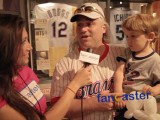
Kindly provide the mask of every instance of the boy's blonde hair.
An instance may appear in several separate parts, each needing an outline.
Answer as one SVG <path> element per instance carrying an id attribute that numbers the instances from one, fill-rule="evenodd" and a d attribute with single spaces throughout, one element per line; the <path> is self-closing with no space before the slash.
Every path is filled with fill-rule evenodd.
<path id="1" fill-rule="evenodd" d="M 158 39 L 158 34 L 160 31 L 160 20 L 156 17 L 151 16 L 153 15 L 145 14 L 136 14 L 131 16 L 130 16 L 126 19 L 124 20 L 122 24 L 122 28 L 124 28 L 130 31 L 136 31 L 141 32 L 145 34 L 149 34 L 150 32 L 154 32 L 155 34 L 155 39 L 152 41 L 156 41 L 154 40 Z"/>

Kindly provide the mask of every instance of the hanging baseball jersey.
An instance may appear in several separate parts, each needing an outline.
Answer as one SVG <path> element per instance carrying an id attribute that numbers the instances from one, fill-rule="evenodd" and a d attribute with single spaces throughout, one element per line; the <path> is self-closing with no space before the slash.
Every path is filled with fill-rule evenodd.
<path id="1" fill-rule="evenodd" d="M 70 5 L 58 3 L 43 3 L 45 4 L 40 4 L 35 6 L 33 12 L 35 19 L 47 19 L 47 24 L 46 24 L 48 32 L 47 30 L 47 32 L 49 39 L 50 46 L 68 46 L 70 41 L 69 40 L 71 39 L 69 39 L 73 34 L 73 25 L 70 21 L 71 16 L 72 18 L 73 12 L 73 11 L 76 7 Z"/>
<path id="2" fill-rule="evenodd" d="M 113 44 L 125 44 L 126 42 L 125 36 L 123 31 L 122 30 L 122 25 L 121 27 L 123 20 L 125 20 L 128 16 L 139 13 L 138 11 L 128 9 L 120 7 L 121 8 L 115 8 L 111 9 L 110 14 L 110 27 L 112 40 L 110 42 Z"/>
<path id="3" fill-rule="evenodd" d="M 42 38 L 38 38 L 36 39 L 41 39 L 41 41 L 45 40 L 48 41 L 49 45 L 49 49 L 47 52 L 49 57 L 47 58 L 50 60 L 49 67 L 49 76 L 52 76 L 55 65 L 68 51 L 69 46 L 70 44 L 70 40 L 72 40 L 74 36 L 73 23 L 70 22 L 70 18 L 72 17 L 74 9 L 77 7 L 69 5 L 68 4 L 56 3 L 46 3 L 42 4 L 36 5 L 33 11 L 33 13 L 37 21 L 38 20 L 44 19 L 47 21 L 43 29 L 44 29 L 45 32 L 43 33 L 46 33 L 46 39 Z M 36 45 L 36 47 L 42 45 L 40 46 L 44 46 L 43 41 L 43 43 Z M 39 32 L 40 27 L 36 25 L 36 29 L 37 27 Z M 39 66 L 42 68 L 45 68 L 43 67 Z M 37 31 L 37 29 L 34 30 Z"/>

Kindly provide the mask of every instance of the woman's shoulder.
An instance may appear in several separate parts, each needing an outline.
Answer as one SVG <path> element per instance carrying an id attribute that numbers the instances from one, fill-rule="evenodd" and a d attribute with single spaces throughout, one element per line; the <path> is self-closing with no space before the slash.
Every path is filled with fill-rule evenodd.
<path id="1" fill-rule="evenodd" d="M 23 76 L 24 79 L 34 79 L 37 83 L 39 80 L 37 76 L 32 69 L 28 66 L 22 66 L 24 67 L 20 68 L 19 73 L 19 75 Z"/>
<path id="2" fill-rule="evenodd" d="M 33 73 L 33 70 L 28 66 L 24 66 L 19 69 L 19 74 L 28 74 Z"/>
<path id="3" fill-rule="evenodd" d="M 6 103 L 6 102 L 0 95 L 0 110 Z"/>

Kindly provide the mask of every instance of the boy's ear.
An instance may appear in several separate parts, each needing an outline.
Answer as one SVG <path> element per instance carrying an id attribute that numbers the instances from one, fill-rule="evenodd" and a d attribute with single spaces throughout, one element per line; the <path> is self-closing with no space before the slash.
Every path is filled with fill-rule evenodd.
<path id="1" fill-rule="evenodd" d="M 155 37 L 155 33 L 154 32 L 150 32 L 149 35 L 149 41 L 153 41 Z"/>

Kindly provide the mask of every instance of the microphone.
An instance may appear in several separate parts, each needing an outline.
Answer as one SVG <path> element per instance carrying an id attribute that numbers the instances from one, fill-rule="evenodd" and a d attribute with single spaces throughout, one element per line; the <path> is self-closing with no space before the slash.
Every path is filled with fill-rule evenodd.
<path id="1" fill-rule="evenodd" d="M 84 66 L 85 68 L 90 65 L 92 64 L 88 62 L 84 62 Z M 85 51 L 91 53 L 93 52 L 93 49 L 89 48 Z"/>
<path id="2" fill-rule="evenodd" d="M 88 58 L 85 58 L 84 56 L 87 56 L 87 57 L 90 56 L 88 54 L 82 54 L 82 52 L 80 53 L 80 58 L 79 58 L 81 61 L 83 61 L 85 69 L 88 66 L 92 63 L 90 61 L 92 61 L 90 60 L 90 61 L 88 61 Z M 81 114 L 82 114 L 82 120 L 83 120 L 83 116 L 85 116 L 83 115 L 83 98 L 81 98 Z M 92 53 L 93 49 L 89 48 L 85 51 L 86 53 Z M 83 57 L 84 57 L 84 58 Z"/>
<path id="3" fill-rule="evenodd" d="M 91 64 L 98 64 L 99 62 L 100 55 L 92 53 L 93 49 L 89 48 L 85 51 L 80 51 L 79 60 L 83 62 L 84 63 L 84 67 L 86 67 L 90 65 Z"/>

